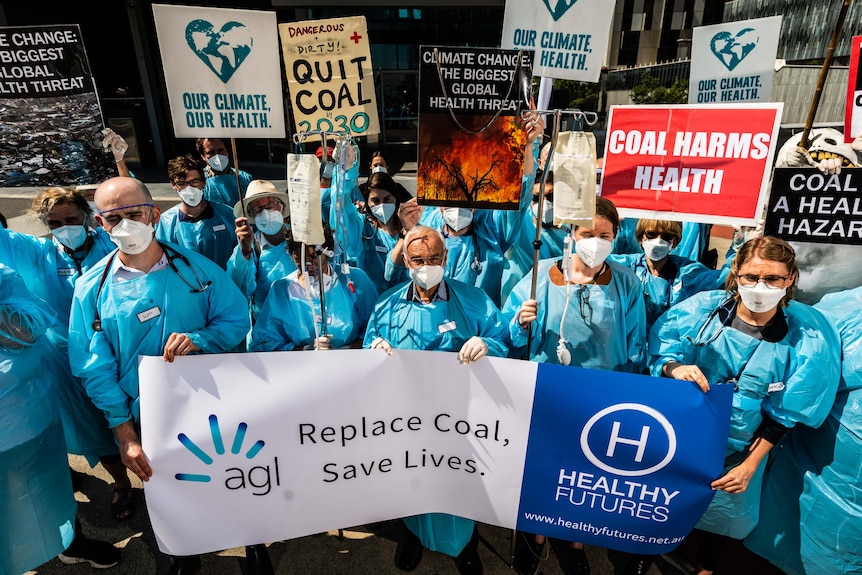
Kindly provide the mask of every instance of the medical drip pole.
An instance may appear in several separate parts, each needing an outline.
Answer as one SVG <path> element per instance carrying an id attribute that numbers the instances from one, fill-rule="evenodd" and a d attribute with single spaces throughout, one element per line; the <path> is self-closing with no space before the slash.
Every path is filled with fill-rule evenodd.
<path id="1" fill-rule="evenodd" d="M 240 172 L 239 168 L 236 144 L 235 138 L 231 137 L 231 144 L 233 159 L 233 163 L 235 170 L 235 177 L 241 209 L 242 217 L 246 217 L 246 208 L 244 200 L 244 193 L 241 185 Z"/>
<path id="2" fill-rule="evenodd" d="M 551 169 L 554 152 L 560 129 L 560 122 L 562 114 L 572 115 L 578 123 L 584 122 L 592 127 L 598 120 L 596 112 L 584 112 L 578 109 L 531 110 L 525 113 L 553 114 L 553 126 L 548 155 L 545 161 L 545 166 L 540 184 L 536 220 L 536 234 L 533 242 L 534 254 L 531 284 L 530 299 L 535 299 L 538 276 L 538 266 L 542 244 L 541 234 L 546 180 Z M 530 328 L 527 335 L 527 359 L 531 360 L 532 336 L 534 331 Z"/>
<path id="3" fill-rule="evenodd" d="M 843 4 L 840 10 L 825 59 L 820 73 L 807 119 L 800 141 L 799 146 L 803 148 L 807 149 L 809 142 L 808 137 L 810 133 L 828 73 L 843 27 L 846 15 L 848 11 L 851 0 L 844 0 Z M 846 134 L 845 137 L 854 138 L 856 134 Z"/>
<path id="4" fill-rule="evenodd" d="M 322 252 L 323 248 L 321 247 L 316 248 L 317 270 L 320 298 L 321 320 L 321 336 L 327 336 L 327 323 L 325 301 L 325 285 L 323 269 Z"/>

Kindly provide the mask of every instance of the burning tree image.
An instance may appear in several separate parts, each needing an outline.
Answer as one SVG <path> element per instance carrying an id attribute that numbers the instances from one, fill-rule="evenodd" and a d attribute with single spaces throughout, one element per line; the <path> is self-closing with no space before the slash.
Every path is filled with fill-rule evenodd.
<path id="1" fill-rule="evenodd" d="M 526 134 L 517 121 L 517 117 L 500 117 L 485 130 L 473 136 L 456 128 L 447 114 L 431 114 L 421 118 L 432 128 L 426 130 L 420 129 L 420 153 L 417 177 L 418 198 L 421 204 L 467 207 L 517 209 L 520 196 Z M 471 118 L 473 124 L 483 125 L 490 118 L 484 115 Z"/>

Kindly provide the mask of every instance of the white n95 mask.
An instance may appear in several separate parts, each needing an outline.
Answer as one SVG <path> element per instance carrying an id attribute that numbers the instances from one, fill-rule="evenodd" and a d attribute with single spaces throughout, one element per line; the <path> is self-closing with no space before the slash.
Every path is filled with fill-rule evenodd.
<path id="1" fill-rule="evenodd" d="M 199 205 L 203 198 L 203 190 L 197 188 L 193 186 L 187 186 L 177 192 L 181 200 L 186 204 L 192 207 Z"/>
<path id="2" fill-rule="evenodd" d="M 576 254 L 587 267 L 592 268 L 600 266 L 611 252 L 613 246 L 612 242 L 603 239 L 598 237 L 591 237 L 576 241 Z"/>
<path id="3" fill-rule="evenodd" d="M 653 261 L 659 261 L 665 258 L 669 253 L 671 249 L 671 243 L 659 237 L 658 238 L 643 240 L 642 244 L 646 257 Z"/>
<path id="4" fill-rule="evenodd" d="M 428 265 L 424 265 L 413 268 L 409 268 L 409 273 L 410 277 L 417 285 L 423 289 L 429 289 L 437 285 L 442 281 L 444 274 L 444 269 L 442 266 Z"/>
<path id="5" fill-rule="evenodd" d="M 761 313 L 769 311 L 777 307 L 786 294 L 786 288 L 774 289 L 768 287 L 760 281 L 756 285 L 747 287 L 737 283 L 738 292 L 744 305 L 752 312 L 757 313 Z"/>
<path id="6" fill-rule="evenodd" d="M 154 230 L 152 224 L 144 224 L 138 221 L 124 218 L 116 225 L 112 229 L 109 235 L 111 239 L 119 248 L 124 253 L 131 255 L 136 255 L 141 253 L 146 250 L 154 238 Z"/>
<path id="7" fill-rule="evenodd" d="M 388 223 L 395 211 L 395 204 L 391 203 L 383 203 L 371 207 L 370 210 L 374 217 L 383 224 Z"/>
<path id="8" fill-rule="evenodd" d="M 284 225 L 284 217 L 280 211 L 274 210 L 264 210 L 254 217 L 254 224 L 263 234 L 272 236 L 276 234 L 281 230 Z"/>
<path id="9" fill-rule="evenodd" d="M 214 155 L 207 160 L 210 167 L 215 171 L 219 172 L 223 171 L 227 168 L 229 160 L 226 155 Z"/>
<path id="10" fill-rule="evenodd" d="M 467 227 L 472 222 L 473 216 L 472 210 L 464 208 L 446 208 L 443 213 L 443 217 L 445 224 L 454 231 L 459 232 Z"/>
<path id="11" fill-rule="evenodd" d="M 51 230 L 53 237 L 61 244 L 67 248 L 74 251 L 81 247 L 87 239 L 87 228 L 83 225 L 66 225 Z"/>

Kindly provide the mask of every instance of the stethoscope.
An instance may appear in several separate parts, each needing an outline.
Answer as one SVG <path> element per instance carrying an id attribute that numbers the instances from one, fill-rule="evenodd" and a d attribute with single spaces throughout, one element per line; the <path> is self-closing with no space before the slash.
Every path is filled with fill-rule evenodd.
<path id="1" fill-rule="evenodd" d="M 474 228 L 471 232 L 470 235 L 474 251 L 474 256 L 472 262 L 468 265 L 471 271 L 478 275 L 483 271 L 483 264 L 480 258 L 480 254 L 478 240 Z M 444 231 L 443 233 L 446 238 L 456 236 L 450 236 Z"/>
<path id="2" fill-rule="evenodd" d="M 202 293 L 212 284 L 211 280 L 203 282 L 193 267 L 185 256 L 173 248 L 161 242 L 157 242 L 163 250 L 167 259 L 169 266 L 177 275 L 190 289 L 190 293 Z M 98 304 L 102 290 L 108 275 L 112 267 L 112 263 L 119 250 L 115 250 L 109 258 L 102 273 L 98 287 L 95 301 L 96 303 L 95 318 L 91 325 L 93 330 L 97 332 L 102 332 L 102 324 L 99 312 Z M 197 287 L 182 274 L 175 262 L 177 258 L 192 272 L 194 279 L 197 283 Z"/>
<path id="3" fill-rule="evenodd" d="M 634 272 L 640 277 L 643 288 L 644 294 L 648 297 L 646 290 L 646 285 L 650 278 L 648 277 L 652 274 L 646 262 L 646 255 L 643 255 L 641 259 L 636 262 Z M 677 278 L 678 273 L 674 273 L 673 277 L 669 279 L 657 276 L 666 281 L 667 285 L 666 292 L 666 303 L 670 306 L 673 293 L 673 285 Z M 639 270 L 643 270 L 643 275 L 639 274 Z M 676 268 L 676 272 L 679 272 L 678 268 Z"/>
<path id="4" fill-rule="evenodd" d="M 690 336 L 686 336 L 687 340 L 692 344 L 698 347 L 703 347 L 708 345 L 716 340 L 726 326 L 730 324 L 735 316 L 735 311 L 739 301 L 734 298 L 729 298 L 711 312 L 704 323 L 699 330 L 695 338 L 691 338 Z M 723 310 L 727 315 L 721 322 L 721 324 L 708 339 L 703 340 L 707 327 L 716 315 Z"/>

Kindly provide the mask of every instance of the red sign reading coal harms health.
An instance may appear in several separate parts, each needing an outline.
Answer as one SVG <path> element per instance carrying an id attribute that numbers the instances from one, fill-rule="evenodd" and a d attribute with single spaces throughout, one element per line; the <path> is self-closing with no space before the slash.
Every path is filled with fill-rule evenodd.
<path id="1" fill-rule="evenodd" d="M 601 195 L 612 201 L 626 216 L 643 217 L 722 224 L 754 225 L 761 216 L 768 192 L 768 182 L 783 105 L 779 103 L 762 104 L 699 106 L 617 106 L 611 108 L 606 140 Z"/>

